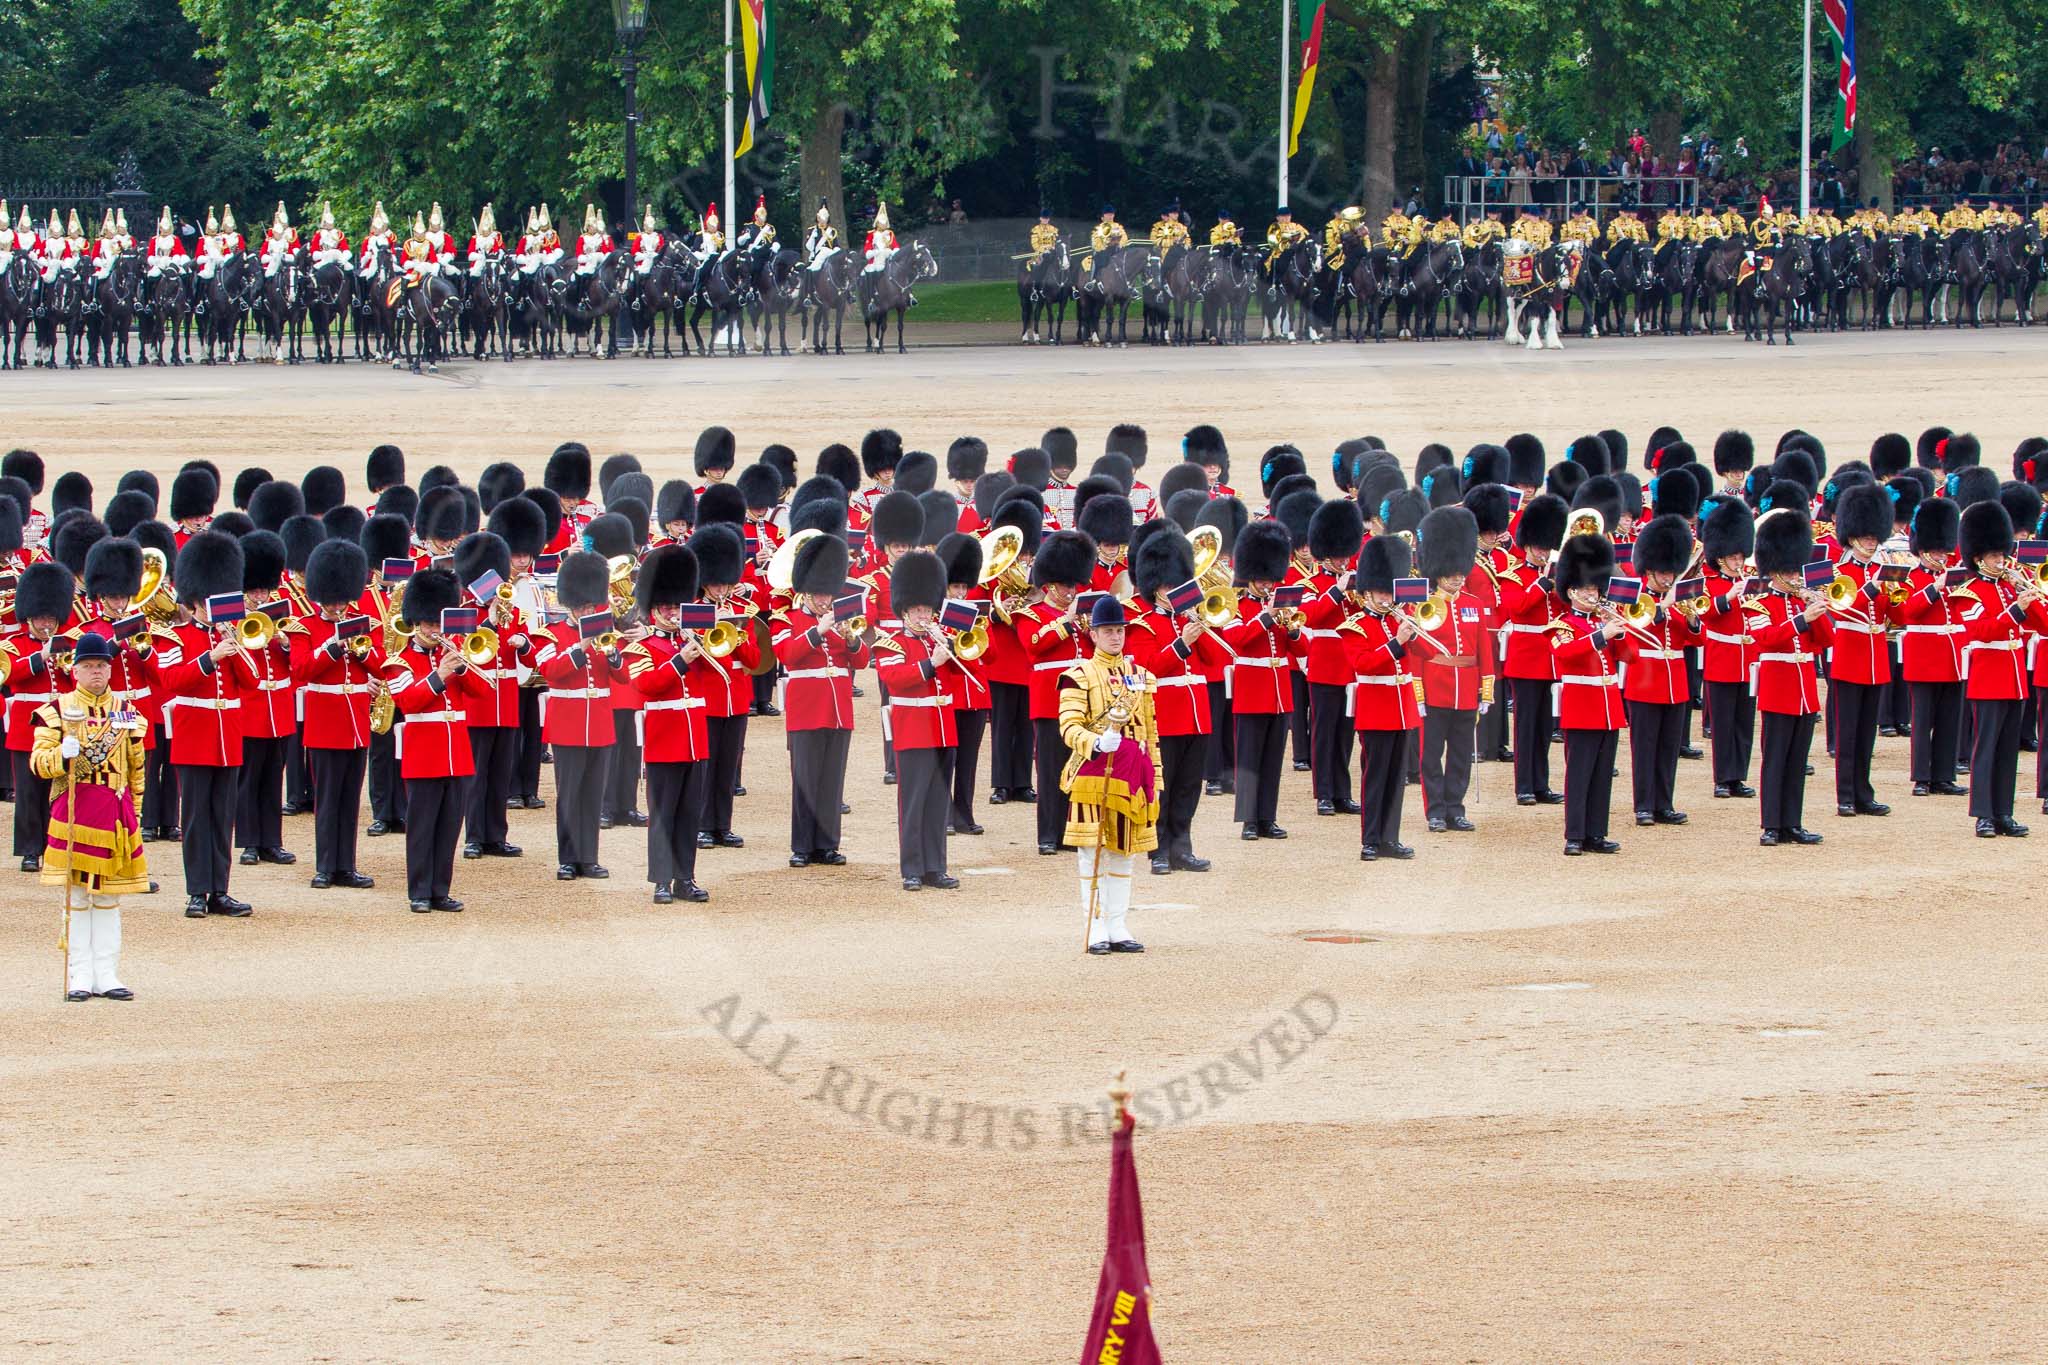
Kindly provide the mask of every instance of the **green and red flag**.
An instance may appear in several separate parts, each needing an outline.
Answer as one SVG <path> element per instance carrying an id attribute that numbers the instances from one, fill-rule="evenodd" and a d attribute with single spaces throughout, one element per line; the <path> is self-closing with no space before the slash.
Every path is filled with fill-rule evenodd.
<path id="1" fill-rule="evenodd" d="M 1857 99 L 1857 79 L 1855 57 L 1853 0 L 1821 0 L 1837 59 L 1837 90 L 1835 119 L 1831 133 L 1831 149 L 1838 150 L 1851 141 L 1855 130 Z"/>
<path id="2" fill-rule="evenodd" d="M 1297 0 L 1302 37 L 1299 78 L 1292 105 L 1289 151 L 1290 156 L 1297 154 L 1300 135 L 1308 110 L 1317 72 L 1325 13 L 1325 0 Z"/>
<path id="3" fill-rule="evenodd" d="M 1161 1357 L 1149 1323 L 1152 1297 L 1146 1261 L 1142 1206 L 1132 1146 L 1134 1119 L 1120 1098 L 1119 1124 L 1112 1137 L 1112 1165 L 1108 1204 L 1108 1235 L 1093 1314 L 1081 1357 L 1081 1365 L 1160 1365 Z"/>
<path id="4" fill-rule="evenodd" d="M 734 156 L 743 156 L 753 148 L 769 117 L 771 106 L 774 37 L 773 0 L 737 0 L 746 97 L 744 126 L 740 134 Z"/>

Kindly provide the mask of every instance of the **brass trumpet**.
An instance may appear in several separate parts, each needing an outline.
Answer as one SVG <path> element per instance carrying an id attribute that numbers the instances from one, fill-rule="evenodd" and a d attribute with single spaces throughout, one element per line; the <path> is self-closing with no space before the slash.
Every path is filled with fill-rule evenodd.
<path id="1" fill-rule="evenodd" d="M 975 624 L 967 630 L 954 632 L 951 644 L 952 651 L 957 658 L 970 662 L 979 658 L 988 650 L 990 639 L 986 619 L 977 619 Z"/>
<path id="2" fill-rule="evenodd" d="M 1449 605 L 1448 597 L 1433 591 L 1424 601 L 1418 604 L 1409 615 L 1418 628 L 1427 631 L 1432 631 L 1442 624 L 1448 615 Z"/>
<path id="3" fill-rule="evenodd" d="M 701 643 L 706 655 L 714 659 L 723 660 L 736 651 L 744 637 L 741 627 L 734 621 L 721 619 L 709 630 L 702 633 Z"/>
<path id="4" fill-rule="evenodd" d="M 1208 588 L 1196 610 L 1196 614 L 1203 624 L 1212 630 L 1225 628 L 1236 623 L 1240 614 L 1238 594 L 1235 589 L 1226 585 Z"/>
<path id="5" fill-rule="evenodd" d="M 369 655 L 372 643 L 368 634 L 366 633 L 347 638 L 344 646 L 352 656 L 359 661 L 364 660 Z"/>

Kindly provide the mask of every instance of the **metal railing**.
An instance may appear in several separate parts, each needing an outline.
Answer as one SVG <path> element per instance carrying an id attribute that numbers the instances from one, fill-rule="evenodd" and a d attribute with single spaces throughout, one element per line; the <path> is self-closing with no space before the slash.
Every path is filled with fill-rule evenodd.
<path id="1" fill-rule="evenodd" d="M 1483 215 L 1489 207 L 1569 210 L 1573 203 L 1582 203 L 1600 220 L 1619 208 L 1660 209 L 1668 206 L 1689 209 L 1698 205 L 1700 181 L 1699 175 L 1575 176 L 1531 176 L 1526 180 L 1513 180 L 1504 175 L 1448 176 L 1443 178 L 1442 201 L 1446 211 L 1456 214 L 1461 223 Z"/>

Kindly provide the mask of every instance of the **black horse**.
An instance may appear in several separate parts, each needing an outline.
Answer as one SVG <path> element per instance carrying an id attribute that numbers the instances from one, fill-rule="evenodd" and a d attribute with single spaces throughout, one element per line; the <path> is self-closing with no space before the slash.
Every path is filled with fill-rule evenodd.
<path id="1" fill-rule="evenodd" d="M 1606 252 L 1606 260 L 1614 281 L 1603 314 L 1603 327 L 1609 335 L 1641 335 L 1644 301 L 1650 292 L 1654 273 L 1653 252 L 1648 242 L 1630 239 L 1611 243 Z"/>
<path id="2" fill-rule="evenodd" d="M 1149 247 L 1140 244 L 1096 252 L 1092 271 L 1080 287 L 1079 329 L 1085 344 L 1127 346 L 1128 313 L 1138 297 L 1138 283 L 1149 257 Z"/>
<path id="3" fill-rule="evenodd" d="M 1246 337 L 1246 316 L 1258 268 L 1242 243 L 1227 242 L 1220 245 L 1202 248 L 1207 258 L 1201 285 L 1201 325 L 1203 338 L 1218 344 L 1244 344 Z"/>
<path id="4" fill-rule="evenodd" d="M 1470 339 L 1479 335 L 1478 315 L 1483 304 L 1489 314 L 1485 335 L 1489 340 L 1499 335 L 1503 307 L 1502 292 L 1503 249 L 1497 240 L 1488 239 L 1475 250 L 1466 252 L 1462 266 L 1451 283 L 1456 335 Z"/>
<path id="5" fill-rule="evenodd" d="M 1778 248 L 1758 253 L 1754 271 L 1739 281 L 1735 292 L 1743 318 L 1745 340 L 1764 340 L 1767 345 L 1775 345 L 1778 322 L 1782 319 L 1786 345 L 1793 345 L 1799 305 L 1810 293 L 1812 270 L 1812 247 L 1806 236 L 1790 235 Z"/>
<path id="6" fill-rule="evenodd" d="M 1560 305 L 1560 326 L 1569 331 L 1568 310 L 1570 301 L 1577 301 L 1581 308 L 1580 337 L 1589 340 L 1600 335 L 1600 321 L 1615 287 L 1615 279 L 1605 256 L 1590 240 L 1568 254 L 1573 259 L 1570 268 L 1570 285 Z"/>
<path id="7" fill-rule="evenodd" d="M 809 308 L 806 325 L 810 328 L 810 350 L 817 354 L 826 353 L 826 321 L 832 324 L 832 353 L 843 355 L 843 325 L 847 308 L 858 305 L 859 264 L 850 251 L 842 248 L 833 251 L 821 261 L 805 270 Z"/>
<path id="8" fill-rule="evenodd" d="M 40 291 L 40 280 L 27 253 L 16 251 L 0 276 L 0 369 L 26 367 L 26 345 Z"/>
<path id="9" fill-rule="evenodd" d="M 1396 307 L 1401 331 L 1418 339 L 1437 339 L 1439 309 L 1464 266 L 1464 249 L 1460 238 L 1447 238 L 1439 242 L 1423 244 L 1409 260 L 1404 275 L 1405 292 Z"/>
<path id="10" fill-rule="evenodd" d="M 912 291 L 918 281 L 937 276 L 937 264 L 922 241 L 915 241 L 893 252 L 874 276 L 864 311 L 865 330 L 872 330 L 872 344 L 867 348 L 879 352 L 886 349 L 886 332 L 890 314 L 895 316 L 897 351 L 904 354 L 903 330 L 905 313 L 915 302 Z"/>
<path id="11" fill-rule="evenodd" d="M 514 267 L 501 253 L 485 259 L 480 272 L 472 276 L 461 301 L 459 326 L 474 360 L 485 360 L 494 349 L 505 363 L 511 363 L 514 357 L 510 334 L 510 281 Z"/>
<path id="12" fill-rule="evenodd" d="M 1954 234 L 1950 241 L 1950 278 L 1956 291 L 1957 305 L 1951 322 L 1954 327 L 1962 327 L 1966 316 L 1972 328 L 1982 328 L 1981 303 L 1984 294 L 1992 282 L 1982 233 L 1978 231 L 1964 231 Z"/>
<path id="13" fill-rule="evenodd" d="M 1039 340 L 1040 321 L 1048 322 L 1052 344 L 1060 344 L 1065 310 L 1074 289 L 1072 262 L 1065 236 L 1060 236 L 1053 245 L 1033 259 L 1028 257 L 1019 263 L 1017 284 L 1021 319 L 1020 342 L 1035 345 Z"/>
<path id="14" fill-rule="evenodd" d="M 1269 254 L 1265 286 L 1261 298 L 1265 322 L 1265 339 L 1284 339 L 1291 344 L 1306 336 L 1311 342 L 1319 340 L 1314 328 L 1313 307 L 1317 277 L 1321 269 L 1322 253 L 1319 245 L 1311 238 L 1304 238 Z"/>
<path id="15" fill-rule="evenodd" d="M 1679 330 L 1684 336 L 1692 333 L 1699 278 L 1697 261 L 1700 245 L 1687 239 L 1668 238 L 1655 246 L 1652 252 L 1648 296 L 1655 313 L 1654 327 L 1664 336 L 1672 336 L 1675 310 Z"/>
<path id="16" fill-rule="evenodd" d="M 303 334 L 307 309 L 305 278 L 310 266 L 310 253 L 302 247 L 283 256 L 274 275 L 260 276 L 260 293 L 257 311 L 261 334 L 270 348 L 274 363 L 299 363 L 303 358 Z"/>
<path id="17" fill-rule="evenodd" d="M 438 362 L 449 354 L 448 341 L 456 326 L 461 305 L 455 285 L 440 274 L 426 273 L 404 279 L 393 308 L 393 322 L 398 335 L 402 354 L 392 356 L 392 368 L 408 365 L 413 374 L 438 372 Z"/>
<path id="18" fill-rule="evenodd" d="M 696 342 L 699 354 L 714 355 L 721 336 L 725 339 L 727 354 L 744 354 L 746 350 L 742 321 L 751 293 L 748 273 L 736 254 L 728 252 L 713 258 L 698 273 L 697 286 L 689 301 L 688 322 L 690 337 Z M 711 331 L 708 343 L 698 329 L 707 312 L 711 319 Z"/>
<path id="19" fill-rule="evenodd" d="M 132 334 L 142 293 L 143 263 L 139 252 L 131 249 L 118 253 L 106 278 L 90 282 L 88 286 L 94 309 L 87 319 L 88 365 L 129 367 Z"/>
<path id="20" fill-rule="evenodd" d="M 643 274 L 636 268 L 628 287 L 628 309 L 634 327 L 636 355 L 652 358 L 657 320 L 661 334 L 661 353 L 664 358 L 672 358 L 678 311 L 684 306 L 695 264 L 674 241 L 669 241 Z"/>
<path id="21" fill-rule="evenodd" d="M 589 354 L 595 359 L 599 354 L 599 336 L 603 335 L 603 358 L 617 358 L 617 320 L 625 305 L 626 288 L 631 272 L 631 257 L 621 248 L 616 247 L 599 260 L 590 275 L 574 277 L 563 295 L 560 312 L 571 337 L 569 356 L 576 357 L 586 334 L 589 340 Z"/>
<path id="22" fill-rule="evenodd" d="M 347 263 L 330 261 L 311 268 L 308 273 L 306 288 L 306 312 L 314 334 L 316 363 L 339 363 L 343 360 L 341 331 L 348 317 L 354 296 L 355 275 Z"/>
<path id="23" fill-rule="evenodd" d="M 203 364 L 236 363 L 238 335 L 245 319 L 245 287 L 248 264 L 246 255 L 232 255 L 217 261 L 210 277 L 194 276 L 195 314 Z"/>
<path id="24" fill-rule="evenodd" d="M 1158 259 L 1146 291 L 1146 340 L 1175 346 L 1191 344 L 1200 306 L 1202 259 L 1187 245 L 1174 245 Z M 1158 306 L 1157 330 L 1152 329 L 1155 298 Z"/>
<path id="25" fill-rule="evenodd" d="M 804 283 L 801 252 L 790 248 L 776 248 L 771 242 L 757 244 L 744 254 L 745 267 L 749 274 L 749 293 L 753 296 L 748 310 L 751 323 L 759 327 L 758 354 L 773 354 L 769 339 L 771 327 L 776 331 L 780 354 L 791 355 L 787 342 L 787 326 L 790 315 L 797 310 Z"/>
<path id="26" fill-rule="evenodd" d="M 145 276 L 139 313 L 141 350 L 147 362 L 151 346 L 155 348 L 154 363 L 160 367 L 166 364 L 166 350 L 172 366 L 181 366 L 189 361 L 193 302 L 190 278 L 180 269 L 166 268 L 153 278 Z"/>

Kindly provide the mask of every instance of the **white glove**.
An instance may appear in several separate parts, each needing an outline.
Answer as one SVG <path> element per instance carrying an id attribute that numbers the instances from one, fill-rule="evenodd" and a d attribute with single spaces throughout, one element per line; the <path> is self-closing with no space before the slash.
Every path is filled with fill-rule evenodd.
<path id="1" fill-rule="evenodd" d="M 66 736 L 60 743 L 60 753 L 62 757 L 68 760 L 78 757 L 81 752 L 80 742 L 75 736 Z"/>
<path id="2" fill-rule="evenodd" d="M 1112 730 L 1099 735 L 1094 746 L 1097 753 L 1110 753 L 1118 749 L 1122 741 L 1122 736 L 1117 732 Z"/>
<path id="3" fill-rule="evenodd" d="M 1477 714 L 1484 717 L 1491 709 L 1492 703 L 1487 701 L 1483 701 L 1478 704 Z"/>

